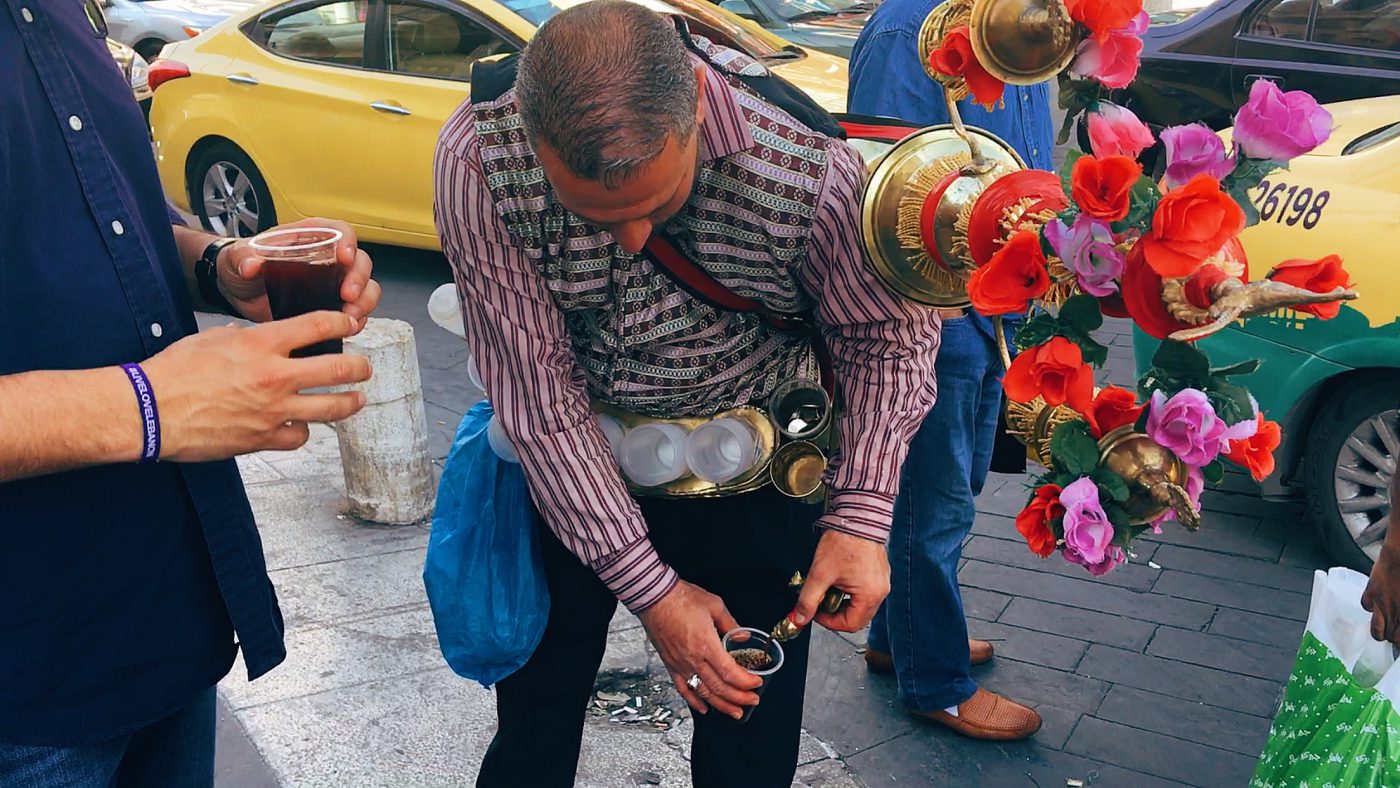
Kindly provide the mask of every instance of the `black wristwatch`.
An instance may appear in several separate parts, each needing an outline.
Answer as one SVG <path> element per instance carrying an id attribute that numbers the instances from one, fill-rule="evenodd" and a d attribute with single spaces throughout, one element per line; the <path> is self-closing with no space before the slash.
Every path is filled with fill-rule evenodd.
<path id="1" fill-rule="evenodd" d="M 227 299 L 218 286 L 217 264 L 219 255 L 224 248 L 236 242 L 234 238 L 219 238 L 208 245 L 197 262 L 195 268 L 195 279 L 200 294 L 207 305 L 225 314 L 237 317 L 239 313 Z"/>

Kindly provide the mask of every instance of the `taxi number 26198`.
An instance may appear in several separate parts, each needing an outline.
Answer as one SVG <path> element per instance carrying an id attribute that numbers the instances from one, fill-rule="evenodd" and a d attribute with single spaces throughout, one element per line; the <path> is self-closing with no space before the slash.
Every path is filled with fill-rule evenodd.
<path id="1" fill-rule="evenodd" d="M 1263 180 L 1255 199 L 1262 223 L 1272 221 L 1290 226 L 1301 223 L 1304 229 L 1310 230 L 1317 226 L 1330 199 L 1330 192 L 1326 190 L 1315 190 L 1310 187 L 1300 187 L 1279 181 Z"/>

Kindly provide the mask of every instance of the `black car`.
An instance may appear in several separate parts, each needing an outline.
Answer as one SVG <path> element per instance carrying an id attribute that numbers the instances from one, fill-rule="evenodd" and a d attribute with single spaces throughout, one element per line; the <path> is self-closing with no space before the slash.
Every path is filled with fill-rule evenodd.
<path id="1" fill-rule="evenodd" d="M 1165 12 L 1155 15 L 1145 35 L 1141 67 L 1136 81 L 1114 98 L 1156 128 L 1201 121 L 1218 130 L 1232 125 L 1234 112 L 1247 100 L 1251 84 L 1258 79 L 1273 80 L 1286 90 L 1304 89 L 1322 103 L 1400 93 L 1400 0 L 1220 0 L 1198 10 Z"/>

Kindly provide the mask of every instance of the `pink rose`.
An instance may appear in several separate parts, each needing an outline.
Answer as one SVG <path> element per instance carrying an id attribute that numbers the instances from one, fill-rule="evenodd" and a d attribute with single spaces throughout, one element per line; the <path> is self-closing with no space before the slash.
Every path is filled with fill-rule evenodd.
<path id="1" fill-rule="evenodd" d="M 1183 185 L 1199 174 L 1207 174 L 1217 179 L 1222 179 L 1234 169 L 1235 161 L 1227 154 L 1223 140 L 1214 132 L 1202 124 L 1167 127 L 1160 135 L 1167 157 L 1166 182 L 1168 189 Z"/>
<path id="2" fill-rule="evenodd" d="M 1168 399 L 1162 391 L 1154 392 L 1145 431 L 1155 442 L 1171 451 L 1187 465 L 1197 467 L 1209 464 L 1223 451 L 1227 450 L 1229 441 L 1227 425 L 1216 414 L 1204 392 L 1187 388 Z"/>
<path id="3" fill-rule="evenodd" d="M 1081 43 L 1077 54 L 1070 68 L 1073 75 L 1083 78 L 1092 78 L 1109 88 L 1124 88 L 1136 78 L 1143 44 L 1140 35 L 1146 30 L 1148 18 L 1146 12 L 1141 12 L 1128 27 L 1116 29 L 1109 32 L 1102 42 L 1091 36 Z"/>
<path id="4" fill-rule="evenodd" d="M 1096 102 L 1087 115 L 1088 133 L 1093 154 L 1101 158 L 1114 155 L 1122 155 L 1134 158 L 1155 142 L 1151 131 L 1132 111 L 1110 102 Z"/>
<path id="5" fill-rule="evenodd" d="M 1274 82 L 1261 79 L 1253 83 L 1248 100 L 1236 115 L 1233 138 L 1246 157 L 1266 160 L 1287 161 L 1315 149 L 1329 138 L 1332 127 L 1332 116 L 1304 91 L 1282 92 Z"/>
<path id="6" fill-rule="evenodd" d="M 1101 505 L 1097 483 L 1085 476 L 1065 487 L 1060 494 L 1060 503 L 1064 507 L 1063 524 L 1064 553 L 1067 559 L 1091 568 L 1103 564 L 1108 556 L 1114 536 L 1114 528 Z"/>
<path id="7" fill-rule="evenodd" d="M 1110 227 L 1105 221 L 1080 213 L 1072 226 L 1067 226 L 1059 219 L 1053 220 L 1044 226 L 1044 235 L 1057 255 L 1074 274 L 1081 291 L 1097 297 L 1106 297 L 1119 291 L 1117 280 L 1123 274 L 1126 264 L 1125 257 L 1116 248 Z"/>
<path id="8" fill-rule="evenodd" d="M 1096 563 L 1090 563 L 1066 548 L 1062 548 L 1062 556 L 1069 561 L 1086 567 L 1091 575 L 1098 577 L 1106 574 L 1120 564 L 1125 562 L 1126 558 L 1123 550 L 1118 547 L 1111 547 L 1105 553 L 1102 560 Z"/>

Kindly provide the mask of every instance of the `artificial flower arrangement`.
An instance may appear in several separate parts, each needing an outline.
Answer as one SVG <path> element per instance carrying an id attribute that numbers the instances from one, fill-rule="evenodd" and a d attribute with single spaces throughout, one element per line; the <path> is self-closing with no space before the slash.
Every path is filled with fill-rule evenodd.
<path id="1" fill-rule="evenodd" d="M 1271 82 L 1258 80 L 1236 117 L 1230 144 L 1201 124 L 1170 127 L 1160 134 L 1167 164 L 1160 184 L 1144 173 L 1136 158 L 1157 140 L 1132 111 L 1099 98 L 1105 90 L 1126 87 L 1135 77 L 1148 19 L 1139 0 L 1051 0 L 1046 14 L 1067 13 L 1077 42 L 1060 74 L 1062 106 L 1069 112 L 1060 142 L 1083 113 L 1092 150 L 1068 155 L 1059 177 L 1028 170 L 1008 176 L 1040 211 L 1018 213 L 966 282 L 971 306 L 986 316 L 1020 313 L 1040 304 L 1014 338 L 1019 351 L 1003 381 L 1009 402 L 1057 410 L 1041 458 L 1047 470 L 1033 479 L 1030 501 L 1016 518 L 1016 527 L 1036 555 L 1060 554 L 1098 577 L 1123 562 L 1132 539 L 1175 518 L 1194 529 L 1202 490 L 1223 478 L 1226 462 L 1241 467 L 1259 481 L 1271 475 L 1282 432 L 1235 379 L 1258 369 L 1257 360 L 1217 369 L 1192 342 L 1238 319 L 1287 306 L 1326 319 L 1336 315 L 1351 283 L 1338 258 L 1282 261 L 1260 282 L 1250 284 L 1239 233 L 1260 219 L 1248 194 L 1266 175 L 1325 142 L 1331 130 L 1331 115 L 1303 91 L 1284 92 Z M 1092 368 L 1106 363 L 1108 350 L 1090 336 L 1106 316 L 1126 317 L 1163 342 L 1135 392 L 1114 386 L 1096 390 Z M 991 108 L 1001 100 L 1004 83 L 979 61 L 972 30 L 955 24 L 929 54 L 929 65 L 954 100 L 967 96 Z M 1145 510 L 1142 480 L 1114 465 L 1108 448 L 1130 437 L 1174 467 L 1179 484 L 1162 481 L 1151 511 Z"/>

